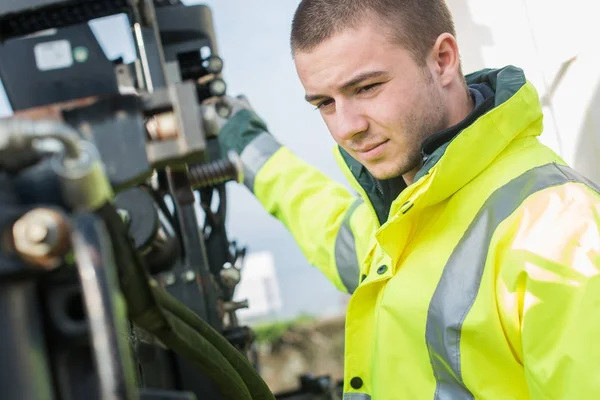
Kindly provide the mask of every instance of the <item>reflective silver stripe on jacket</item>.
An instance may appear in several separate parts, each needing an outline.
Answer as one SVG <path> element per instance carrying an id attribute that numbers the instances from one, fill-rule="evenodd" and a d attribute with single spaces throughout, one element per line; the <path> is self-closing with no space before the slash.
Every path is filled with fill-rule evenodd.
<path id="1" fill-rule="evenodd" d="M 371 400 L 371 396 L 367 394 L 361 393 L 345 393 L 343 396 L 343 400 Z"/>
<path id="2" fill-rule="evenodd" d="M 257 174 L 262 167 L 266 162 L 275 152 L 281 148 L 281 144 L 271 135 L 269 133 L 263 132 L 254 139 L 245 147 L 240 156 L 241 159 L 244 166 L 244 183 L 252 192 L 254 188 L 254 181 Z"/>
<path id="3" fill-rule="evenodd" d="M 355 238 L 350 225 L 350 219 L 353 213 L 360 204 L 363 203 L 363 199 L 359 197 L 352 204 L 346 213 L 343 221 L 338 231 L 335 244 L 335 260 L 339 276 L 347 290 L 350 294 L 355 291 L 359 283 L 359 277 L 360 271 L 357 254 Z"/>
<path id="4" fill-rule="evenodd" d="M 462 325 L 476 298 L 484 270 L 488 250 L 493 234 L 500 223 L 508 217 L 531 195 L 541 190 L 571 182 L 582 182 L 597 190 L 596 186 L 569 168 L 553 164 L 548 164 L 528 171 L 495 191 L 487 200 L 472 222 L 449 258 L 430 303 L 427 319 L 426 336 L 431 363 L 437 383 L 434 400 L 451 400 L 474 399 L 472 393 L 465 387 L 461 372 L 460 342 Z"/>

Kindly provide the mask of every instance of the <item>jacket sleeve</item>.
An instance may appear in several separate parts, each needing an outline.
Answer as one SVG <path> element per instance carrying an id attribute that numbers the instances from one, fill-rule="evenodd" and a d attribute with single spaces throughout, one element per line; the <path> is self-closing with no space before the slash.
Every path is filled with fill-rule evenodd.
<path id="1" fill-rule="evenodd" d="M 522 358 L 527 384 L 532 400 L 600 398 L 600 270 L 600 196 L 588 186 L 571 182 L 543 192 L 531 198 L 514 225 L 509 246 L 513 262 L 505 267 L 520 269 L 515 291 L 520 292 L 519 307 Z"/>
<path id="2" fill-rule="evenodd" d="M 253 193 L 265 209 L 287 227 L 310 264 L 320 269 L 329 280 L 341 291 L 352 293 L 359 284 L 360 274 L 360 262 L 366 254 L 368 242 L 373 236 L 375 225 L 364 201 L 358 196 L 352 194 L 342 185 L 327 177 L 316 169 L 301 160 L 266 131 L 266 127 L 254 124 L 255 128 L 251 135 L 248 129 L 234 128 L 244 131 L 244 135 L 234 134 L 231 125 L 240 124 L 241 118 L 236 115 L 235 121 L 220 134 L 225 134 L 221 140 L 228 149 L 233 149 L 240 153 L 244 168 L 244 183 Z"/>

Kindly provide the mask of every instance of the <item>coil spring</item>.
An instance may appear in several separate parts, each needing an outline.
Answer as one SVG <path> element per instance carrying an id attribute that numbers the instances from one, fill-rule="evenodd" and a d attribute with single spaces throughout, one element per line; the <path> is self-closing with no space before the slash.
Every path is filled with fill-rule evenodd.
<path id="1" fill-rule="evenodd" d="M 240 181 L 242 180 L 242 169 L 240 160 L 236 153 L 230 153 L 228 158 L 191 166 L 190 165 L 188 174 L 190 179 L 191 185 L 195 188 L 200 188 L 213 186 L 233 180 Z"/>

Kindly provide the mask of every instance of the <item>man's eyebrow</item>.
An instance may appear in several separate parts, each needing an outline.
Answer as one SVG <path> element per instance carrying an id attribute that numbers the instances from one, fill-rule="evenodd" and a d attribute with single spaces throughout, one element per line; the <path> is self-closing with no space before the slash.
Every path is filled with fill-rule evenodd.
<path id="1" fill-rule="evenodd" d="M 344 91 L 359 84 L 363 81 L 381 76 L 386 75 L 386 71 L 368 71 L 359 74 L 346 82 L 339 87 L 337 91 Z M 310 103 L 320 99 L 329 97 L 329 96 L 318 94 L 313 95 L 305 94 L 305 100 Z"/>

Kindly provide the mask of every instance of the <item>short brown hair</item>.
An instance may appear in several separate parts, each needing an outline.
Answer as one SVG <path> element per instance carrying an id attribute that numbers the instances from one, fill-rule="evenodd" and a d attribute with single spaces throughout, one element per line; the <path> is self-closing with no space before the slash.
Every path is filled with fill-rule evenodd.
<path id="1" fill-rule="evenodd" d="M 439 35 L 446 32 L 456 36 L 453 19 L 445 0 L 302 0 L 295 13 L 292 24 L 291 41 L 292 54 L 301 51 L 310 51 L 321 43 L 342 30 L 361 26 L 367 17 L 376 17 L 391 29 L 392 36 L 410 52 L 418 63 L 422 64 Z"/>

